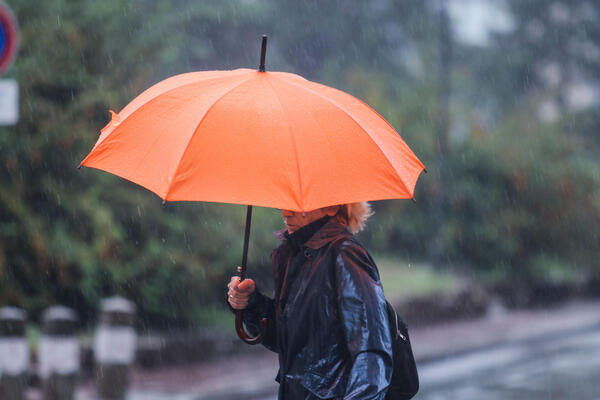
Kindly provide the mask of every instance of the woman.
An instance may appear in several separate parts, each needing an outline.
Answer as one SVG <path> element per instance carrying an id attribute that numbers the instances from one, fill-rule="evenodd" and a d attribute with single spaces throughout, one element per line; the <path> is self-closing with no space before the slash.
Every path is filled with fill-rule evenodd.
<path id="1" fill-rule="evenodd" d="M 353 235 L 360 230 L 371 213 L 367 202 L 327 207 L 304 213 L 281 210 L 286 228 L 279 233 L 282 243 L 271 254 L 275 291 L 273 300 L 255 289 L 255 283 L 249 278 L 240 283 L 238 277 L 232 277 L 228 287 L 228 302 L 233 309 L 244 309 L 244 322 L 251 334 L 258 335 L 260 318 L 266 316 L 269 321 L 267 333 L 262 344 L 279 355 L 279 372 L 276 379 L 280 384 L 279 400 L 340 399 L 383 400 L 392 375 L 391 340 L 384 296 L 377 269 L 371 257 Z"/>

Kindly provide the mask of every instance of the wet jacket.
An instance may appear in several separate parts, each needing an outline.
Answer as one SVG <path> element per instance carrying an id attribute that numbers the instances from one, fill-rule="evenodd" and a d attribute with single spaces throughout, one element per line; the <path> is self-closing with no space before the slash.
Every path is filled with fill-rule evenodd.
<path id="1" fill-rule="evenodd" d="M 391 343 L 384 295 L 377 268 L 368 253 L 347 229 L 334 220 L 325 219 L 313 223 L 290 235 L 282 234 L 283 242 L 271 255 L 275 285 L 274 299 L 266 297 L 257 290 L 250 296 L 248 307 L 244 314 L 244 321 L 250 334 L 257 335 L 259 318 L 267 316 L 269 320 L 268 331 L 263 343 L 267 348 L 279 354 L 279 372 L 276 379 L 280 383 L 279 400 L 328 399 L 383 400 L 392 375 Z M 298 236 L 312 234 L 308 240 L 299 242 Z"/>

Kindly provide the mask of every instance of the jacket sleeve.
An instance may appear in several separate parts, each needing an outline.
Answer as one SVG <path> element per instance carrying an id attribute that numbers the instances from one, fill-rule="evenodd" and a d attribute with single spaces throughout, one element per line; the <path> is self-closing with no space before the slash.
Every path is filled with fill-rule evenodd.
<path id="1" fill-rule="evenodd" d="M 243 321 L 248 333 L 252 336 L 258 335 L 260 331 L 260 320 L 264 317 L 268 318 L 267 332 L 261 344 L 262 344 L 271 351 L 278 352 L 277 338 L 275 325 L 276 321 L 275 312 L 274 300 L 262 294 L 257 288 L 249 297 L 247 308 L 243 310 Z M 231 311 L 234 312 L 237 311 L 231 307 L 227 301 L 227 303 Z"/>
<path id="2" fill-rule="evenodd" d="M 361 245 L 352 240 L 345 240 L 340 246 L 336 259 L 336 276 L 337 296 L 346 344 L 352 360 L 352 365 L 347 384 L 344 400 L 383 400 L 391 380 L 392 372 L 392 347 L 385 298 L 377 269 L 372 259 Z"/>

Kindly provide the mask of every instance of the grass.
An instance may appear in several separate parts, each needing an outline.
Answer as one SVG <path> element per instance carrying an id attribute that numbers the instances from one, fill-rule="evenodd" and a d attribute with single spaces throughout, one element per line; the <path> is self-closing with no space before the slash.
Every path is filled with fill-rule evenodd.
<path id="1" fill-rule="evenodd" d="M 204 308 L 199 312 L 198 319 L 198 324 L 201 326 L 209 326 L 218 329 L 224 330 L 231 329 L 234 324 L 234 314 L 229 310 L 224 307 L 209 306 Z"/>
<path id="2" fill-rule="evenodd" d="M 385 255 L 375 255 L 374 259 L 378 267 L 385 292 L 387 298 L 395 300 L 410 297 L 449 291 L 456 289 L 463 284 L 463 280 L 457 275 L 447 271 L 436 271 L 429 265 L 425 263 L 412 263 Z M 230 311 L 223 307 L 207 306 L 199 311 L 198 320 L 200 326 L 210 326 L 226 330 L 231 329 L 233 325 L 234 317 Z"/>
<path id="3" fill-rule="evenodd" d="M 446 271 L 435 271 L 429 264 L 423 263 L 413 263 L 384 255 L 377 255 L 374 259 L 378 267 L 386 296 L 390 299 L 399 299 L 411 297 L 428 295 L 435 293 L 451 291 L 459 287 L 462 283 L 462 279 L 458 276 Z"/>

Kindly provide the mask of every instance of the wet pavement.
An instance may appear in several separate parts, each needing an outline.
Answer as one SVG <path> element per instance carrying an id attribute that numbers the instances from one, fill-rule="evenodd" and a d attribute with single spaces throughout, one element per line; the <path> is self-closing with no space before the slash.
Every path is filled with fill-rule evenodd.
<path id="1" fill-rule="evenodd" d="M 600 324 L 577 331 L 565 332 L 561 334 L 525 340 L 509 344 L 497 346 L 422 364 L 419 370 L 423 388 L 415 399 L 429 400 L 456 399 L 468 400 L 525 399 L 531 400 L 546 399 L 564 399 L 593 400 L 600 399 Z"/>
<path id="2" fill-rule="evenodd" d="M 491 400 L 502 399 L 555 400 L 559 399 L 600 400 L 600 300 L 571 303 L 550 309 L 507 312 L 499 308 L 492 309 L 486 318 L 412 329 L 411 338 L 418 363 L 422 389 L 414 399 L 427 400 L 447 399 L 458 400 Z M 205 364 L 200 364 L 160 370 L 134 370 L 128 400 L 276 400 L 277 383 L 273 380 L 277 370 L 276 355 L 265 350 Z M 95 398 L 92 384 L 88 383 L 78 389 L 76 400 L 91 400 Z M 35 394 L 28 399 L 35 400 Z"/>

